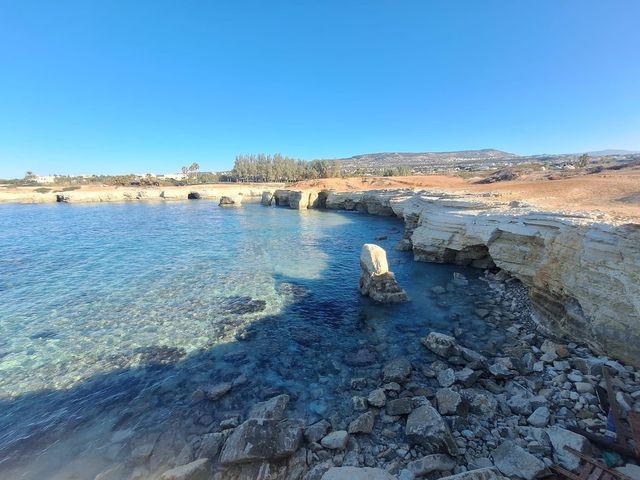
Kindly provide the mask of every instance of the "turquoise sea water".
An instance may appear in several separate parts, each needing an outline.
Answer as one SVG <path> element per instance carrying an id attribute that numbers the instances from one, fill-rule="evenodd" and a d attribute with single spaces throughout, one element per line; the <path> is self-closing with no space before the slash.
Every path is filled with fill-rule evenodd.
<path id="1" fill-rule="evenodd" d="M 403 234 L 399 220 L 344 212 L 300 211 L 249 204 L 239 208 L 220 208 L 212 202 L 192 202 L 71 205 L 0 205 L 0 471 L 28 478 L 88 478 L 122 460 L 133 447 L 174 428 L 185 440 L 215 430 L 220 419 L 243 413 L 254 403 L 284 391 L 292 396 L 291 413 L 308 421 L 351 414 L 350 378 L 366 375 L 389 359 L 402 354 L 425 364 L 433 360 L 418 341 L 432 329 L 450 333 L 456 328 L 464 330 L 464 340 L 470 347 L 498 344 L 501 336 L 472 313 L 487 292 L 476 271 L 457 267 L 413 262 L 411 253 L 392 249 Z M 408 304 L 376 307 L 358 293 L 359 255 L 362 243 L 380 243 L 388 252 L 391 268 L 412 299 Z M 209 402 L 194 402 L 193 393 L 204 386 L 236 380 L 238 384 L 212 408 Z M 446 286 L 456 270 L 471 278 L 469 287 L 435 296 L 429 289 L 436 285 Z"/>

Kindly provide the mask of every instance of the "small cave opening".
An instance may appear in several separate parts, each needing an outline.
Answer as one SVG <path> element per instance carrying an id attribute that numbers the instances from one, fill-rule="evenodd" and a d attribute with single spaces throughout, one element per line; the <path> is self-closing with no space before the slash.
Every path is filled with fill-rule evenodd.
<path id="1" fill-rule="evenodd" d="M 497 270 L 497 268 L 486 245 L 480 244 L 467 246 L 460 250 L 446 249 L 444 261 L 448 263 L 452 263 L 457 265 L 470 266 L 476 268 L 492 270 Z"/>
<path id="2" fill-rule="evenodd" d="M 187 196 L 187 199 L 192 200 L 200 200 L 201 198 L 201 197 L 200 193 L 196 192 L 189 192 Z"/>

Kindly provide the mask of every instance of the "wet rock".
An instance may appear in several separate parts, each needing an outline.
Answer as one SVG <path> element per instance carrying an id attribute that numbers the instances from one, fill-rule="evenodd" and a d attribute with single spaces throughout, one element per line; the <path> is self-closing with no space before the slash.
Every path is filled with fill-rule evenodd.
<path id="1" fill-rule="evenodd" d="M 580 459 L 564 449 L 566 445 L 588 455 L 592 454 L 591 445 L 587 439 L 581 435 L 562 428 L 558 426 L 553 426 L 545 430 L 553 447 L 554 460 L 558 462 L 563 467 L 571 471 L 576 470 L 580 463 Z"/>
<path id="2" fill-rule="evenodd" d="M 469 283 L 468 279 L 462 274 L 454 271 L 453 276 L 452 283 L 456 286 L 460 287 L 463 286 L 467 286 Z"/>
<path id="3" fill-rule="evenodd" d="M 364 244 L 360 256 L 361 273 L 359 283 L 361 293 L 368 296 L 373 300 L 380 303 L 398 303 L 408 301 L 407 293 L 398 285 L 393 272 L 389 271 L 385 250 L 378 246 L 373 244 Z"/>
<path id="4" fill-rule="evenodd" d="M 393 480 L 396 478 L 385 470 L 377 468 L 365 467 L 355 467 L 350 466 L 346 467 L 331 467 L 321 478 L 321 480 Z"/>
<path id="5" fill-rule="evenodd" d="M 462 398 L 459 393 L 449 388 L 443 388 L 436 391 L 436 396 L 438 408 L 439 413 L 443 415 L 452 415 L 456 413 L 462 402 Z"/>
<path id="6" fill-rule="evenodd" d="M 165 472 L 161 475 L 160 480 L 208 480 L 210 469 L 210 460 L 206 458 L 202 458 L 185 465 L 179 466 Z"/>
<path id="7" fill-rule="evenodd" d="M 368 402 L 366 397 L 358 396 L 353 396 L 352 399 L 352 406 L 355 411 L 363 411 L 367 410 Z"/>
<path id="8" fill-rule="evenodd" d="M 465 367 L 461 370 L 456 372 L 455 373 L 456 382 L 462 384 L 463 386 L 468 388 L 473 386 L 480 377 L 481 376 L 481 372 Z"/>
<path id="9" fill-rule="evenodd" d="M 383 382 L 391 382 L 404 383 L 410 375 L 412 367 L 410 362 L 407 358 L 401 357 L 402 358 L 397 358 L 387 363 L 383 369 Z"/>
<path id="10" fill-rule="evenodd" d="M 511 478 L 519 478 L 527 480 L 532 480 L 545 470 L 545 465 L 542 461 L 519 446 L 514 441 L 506 440 L 493 452 L 492 457 L 496 466 L 501 473 Z"/>
<path id="11" fill-rule="evenodd" d="M 431 332 L 425 338 L 421 340 L 421 343 L 428 349 L 437 355 L 447 358 L 455 354 L 456 352 L 457 343 L 454 337 L 435 332 Z"/>
<path id="12" fill-rule="evenodd" d="M 261 200 L 261 204 L 265 206 L 271 206 L 274 197 L 273 192 L 269 191 L 265 191 L 262 193 Z"/>
<path id="13" fill-rule="evenodd" d="M 457 455 L 458 449 L 449 429 L 443 418 L 440 415 L 432 406 L 427 405 L 423 405 L 414 410 L 407 419 L 405 430 L 405 434 L 412 443 L 423 446 L 426 452 L 431 453 L 437 453 L 445 451 L 452 455 Z"/>
<path id="14" fill-rule="evenodd" d="M 386 402 L 386 396 L 384 391 L 381 387 L 372 391 L 367 398 L 368 403 L 373 406 L 380 408 L 385 406 Z"/>
<path id="15" fill-rule="evenodd" d="M 255 404 L 249 411 L 248 418 L 280 420 L 284 417 L 284 413 L 290 399 L 289 395 L 285 394 L 281 394 L 266 401 Z"/>
<path id="16" fill-rule="evenodd" d="M 249 419 L 234 430 L 224 444 L 220 458 L 221 464 L 237 464 L 253 462 L 263 460 L 281 459 L 289 456 L 297 450 L 302 440 L 302 422 L 287 420 L 282 421 L 259 419 Z"/>
<path id="17" fill-rule="evenodd" d="M 219 297 L 214 299 L 214 304 L 219 311 L 223 314 L 242 315 L 264 311 L 266 308 L 266 300 L 253 299 L 247 296 L 231 296 L 229 297 Z"/>
<path id="18" fill-rule="evenodd" d="M 525 397 L 521 395 L 514 395 L 507 399 L 507 404 L 513 413 L 519 415 L 526 416 L 531 415 L 532 411 L 531 401 L 530 398 Z"/>
<path id="19" fill-rule="evenodd" d="M 322 420 L 304 428 L 304 436 L 306 440 L 310 443 L 315 443 L 320 441 L 327 433 L 331 427 L 331 425 L 327 420 Z"/>
<path id="20" fill-rule="evenodd" d="M 413 408 L 413 402 L 411 398 L 400 398 L 391 400 L 386 403 L 386 413 L 391 416 L 406 415 L 412 412 Z"/>
<path id="21" fill-rule="evenodd" d="M 225 395 L 231 390 L 232 386 L 231 382 L 225 382 L 216 385 L 208 386 L 203 389 L 205 396 L 208 400 L 215 401 L 221 398 Z"/>
<path id="22" fill-rule="evenodd" d="M 375 419 L 373 412 L 369 411 L 364 413 L 359 416 L 349 424 L 348 431 L 349 434 L 361 433 L 368 434 L 372 432 L 373 430 Z"/>
<path id="23" fill-rule="evenodd" d="M 349 435 L 347 431 L 342 430 L 332 432 L 325 436 L 321 441 L 321 445 L 326 448 L 332 450 L 342 450 L 346 449 L 349 439 Z"/>

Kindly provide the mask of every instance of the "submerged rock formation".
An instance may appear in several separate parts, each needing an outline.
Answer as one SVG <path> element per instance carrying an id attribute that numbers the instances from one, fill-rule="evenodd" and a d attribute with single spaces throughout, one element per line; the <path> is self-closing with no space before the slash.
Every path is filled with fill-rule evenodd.
<path id="1" fill-rule="evenodd" d="M 382 303 L 397 303 L 404 302 L 408 300 L 406 293 L 398 284 L 393 273 L 389 269 L 385 250 L 378 246 L 373 244 L 364 244 L 362 249 L 360 258 L 361 272 L 359 284 L 361 293 L 370 297 L 375 301 Z"/>

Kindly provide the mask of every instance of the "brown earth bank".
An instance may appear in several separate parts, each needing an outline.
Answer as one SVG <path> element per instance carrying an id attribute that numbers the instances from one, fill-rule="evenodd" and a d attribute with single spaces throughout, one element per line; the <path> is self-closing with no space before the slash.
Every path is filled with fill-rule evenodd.
<path id="1" fill-rule="evenodd" d="M 439 190 L 461 193 L 493 194 L 501 200 L 507 201 L 525 201 L 543 210 L 572 210 L 593 213 L 603 213 L 614 217 L 624 217 L 636 220 L 640 219 L 640 166 L 623 170 L 589 175 L 559 176 L 558 180 L 549 180 L 540 173 L 527 175 L 515 180 L 486 184 L 477 184 L 481 177 L 465 179 L 459 176 L 449 175 L 436 175 L 397 177 L 368 177 L 325 179 L 304 181 L 290 186 L 291 189 L 324 189 L 340 191 L 353 191 L 406 188 Z"/>

